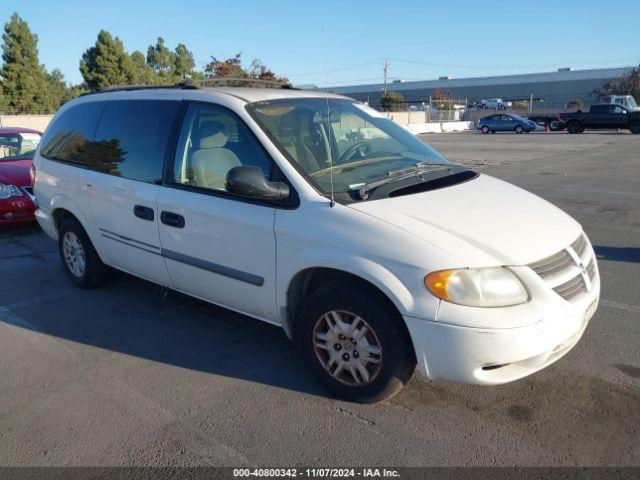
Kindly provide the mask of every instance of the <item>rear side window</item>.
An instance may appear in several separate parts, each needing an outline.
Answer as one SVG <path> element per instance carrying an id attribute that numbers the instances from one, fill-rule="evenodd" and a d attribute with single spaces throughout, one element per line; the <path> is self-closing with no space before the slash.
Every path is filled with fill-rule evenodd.
<path id="1" fill-rule="evenodd" d="M 98 121 L 104 107 L 104 102 L 84 103 L 71 107 L 62 113 L 49 128 L 42 141 L 41 154 L 45 158 L 83 165 L 87 165 L 89 161 L 91 145 Z"/>
<path id="2" fill-rule="evenodd" d="M 92 148 L 93 152 L 90 168 L 97 171 L 133 180 L 151 183 L 161 183 L 164 157 L 170 133 L 180 105 L 177 101 L 141 101 L 117 101 L 107 102 L 96 133 Z"/>

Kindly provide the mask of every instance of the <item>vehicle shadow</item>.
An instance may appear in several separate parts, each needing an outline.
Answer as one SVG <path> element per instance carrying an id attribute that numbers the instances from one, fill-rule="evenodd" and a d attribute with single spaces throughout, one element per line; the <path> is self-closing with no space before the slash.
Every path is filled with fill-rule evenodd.
<path id="1" fill-rule="evenodd" d="M 303 365 L 299 354 L 280 328 L 173 291 L 167 291 L 156 285 L 118 272 L 108 285 L 94 290 L 68 289 L 64 297 L 64 308 L 59 308 L 60 300 L 32 302 L 27 305 L 8 305 L 9 312 L 0 310 L 0 321 L 42 334 L 106 350 L 186 369 L 263 384 L 319 396 L 328 395 L 316 382 L 310 371 Z M 69 283 L 60 265 L 47 280 L 62 284 Z"/>
<path id="2" fill-rule="evenodd" d="M 599 260 L 604 260 L 636 263 L 640 263 L 640 248 L 632 247 L 612 247 L 595 245 L 594 248 L 596 255 Z"/>
<path id="3" fill-rule="evenodd" d="M 31 235 L 35 234 L 40 231 L 39 225 L 35 222 L 31 223 L 21 224 L 14 224 L 0 225 L 0 238 L 9 238 L 19 236 L 27 235 Z"/>

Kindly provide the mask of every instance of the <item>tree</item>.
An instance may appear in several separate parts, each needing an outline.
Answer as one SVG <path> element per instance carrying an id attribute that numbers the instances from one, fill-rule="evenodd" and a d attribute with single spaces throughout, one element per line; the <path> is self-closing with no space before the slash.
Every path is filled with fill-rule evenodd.
<path id="1" fill-rule="evenodd" d="M 384 111 L 397 111 L 404 110 L 406 107 L 405 98 L 399 93 L 390 91 L 386 93 L 381 96 L 380 102 Z"/>
<path id="2" fill-rule="evenodd" d="M 193 53 L 187 49 L 186 45 L 179 43 L 175 49 L 174 58 L 174 75 L 183 80 L 193 78 L 194 74 L 195 63 Z"/>
<path id="3" fill-rule="evenodd" d="M 21 111 L 47 111 L 58 107 L 53 105 L 47 97 L 47 74 L 43 66 L 39 64 L 37 45 L 38 39 L 36 35 L 31 33 L 29 25 L 15 12 L 9 22 L 4 25 L 4 32 L 2 36 L 2 59 L 4 63 L 0 72 L 0 78 L 2 86 L 5 108 Z"/>
<path id="4" fill-rule="evenodd" d="M 70 91 L 62 73 L 59 69 L 55 69 L 49 74 L 47 74 L 47 95 L 49 103 L 53 106 L 53 109 L 57 109 L 61 105 L 70 99 Z"/>
<path id="5" fill-rule="evenodd" d="M 156 75 L 152 67 L 147 62 L 144 54 L 139 51 L 134 51 L 131 55 L 131 60 L 133 64 L 135 73 L 133 81 L 134 84 L 152 85 L 158 83 Z"/>
<path id="6" fill-rule="evenodd" d="M 577 98 L 571 100 L 567 103 L 566 108 L 571 109 L 581 109 L 583 108 L 583 104 L 581 99 Z"/>
<path id="7" fill-rule="evenodd" d="M 432 99 L 433 103 L 438 110 L 453 110 L 452 92 L 448 90 L 442 91 L 437 88 L 434 92 Z"/>
<path id="8" fill-rule="evenodd" d="M 167 48 L 164 44 L 164 40 L 162 37 L 158 37 L 155 45 L 149 45 L 147 52 L 147 63 L 153 70 L 157 79 L 157 83 L 162 84 L 171 84 L 175 83 L 175 77 L 174 72 L 176 59 L 176 55 Z"/>
<path id="9" fill-rule="evenodd" d="M 133 84 L 136 79 L 136 70 L 131 58 L 124 49 L 122 41 L 117 37 L 112 37 L 110 33 L 105 30 L 101 30 L 94 46 L 85 51 L 80 62 L 80 71 L 89 89 L 96 90 L 112 86 Z"/>
<path id="10" fill-rule="evenodd" d="M 606 100 L 611 95 L 632 95 L 636 100 L 640 100 L 640 66 L 633 69 L 627 74 L 617 78 L 605 82 L 602 87 L 593 90 L 590 94 L 590 96 L 594 96 L 601 102 Z"/>
<path id="11" fill-rule="evenodd" d="M 219 79 L 223 78 L 236 79 L 245 79 L 249 80 L 253 79 L 262 81 L 277 82 L 272 84 L 263 82 L 237 81 L 230 80 L 226 85 L 231 86 L 268 87 L 278 87 L 278 83 L 289 84 L 288 79 L 284 77 L 278 77 L 273 71 L 268 68 L 258 59 L 254 59 L 248 69 L 243 68 L 241 58 L 241 53 L 237 53 L 234 57 L 229 58 L 225 60 L 220 60 L 212 56 L 212 61 L 204 67 L 204 73 L 206 78 Z"/>

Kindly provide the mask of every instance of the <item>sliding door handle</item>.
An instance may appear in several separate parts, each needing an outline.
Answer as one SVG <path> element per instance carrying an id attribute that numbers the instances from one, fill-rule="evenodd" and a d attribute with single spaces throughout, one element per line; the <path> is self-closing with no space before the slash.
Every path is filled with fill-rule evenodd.
<path id="1" fill-rule="evenodd" d="M 172 212 L 162 211 L 161 214 L 161 222 L 166 225 L 176 228 L 184 228 L 185 224 L 185 218 L 178 214 Z"/>
<path id="2" fill-rule="evenodd" d="M 140 205 L 135 205 L 133 210 L 135 216 L 144 220 L 151 221 L 155 220 L 154 219 L 154 211 L 152 208 Z"/>

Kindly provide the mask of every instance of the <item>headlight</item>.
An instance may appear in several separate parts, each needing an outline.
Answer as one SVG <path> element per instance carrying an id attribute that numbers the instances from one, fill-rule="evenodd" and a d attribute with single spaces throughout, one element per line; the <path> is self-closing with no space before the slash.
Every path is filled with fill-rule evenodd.
<path id="1" fill-rule="evenodd" d="M 13 185 L 7 185 L 0 183 L 0 199 L 6 199 L 12 197 L 18 197 L 23 195 L 23 192 L 17 187 Z"/>
<path id="2" fill-rule="evenodd" d="M 424 280 L 427 289 L 437 297 L 446 301 L 462 305 L 480 307 L 500 307 L 516 305 L 526 302 L 529 298 L 527 290 L 515 274 L 509 269 L 505 267 L 492 267 L 486 268 L 444 270 L 433 272 L 427 275 Z"/>

